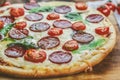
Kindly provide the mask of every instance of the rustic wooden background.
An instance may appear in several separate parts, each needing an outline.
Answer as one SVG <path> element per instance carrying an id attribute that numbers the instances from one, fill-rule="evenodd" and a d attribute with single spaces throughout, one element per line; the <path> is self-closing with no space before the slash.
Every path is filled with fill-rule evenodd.
<path id="1" fill-rule="evenodd" d="M 99 64 L 95 66 L 94 67 L 92 72 L 85 73 L 81 73 L 69 76 L 56 78 L 44 79 L 45 80 L 120 80 L 120 44 L 119 46 L 120 42 L 120 34 L 117 23 L 113 15 L 111 14 L 109 17 L 110 20 L 113 24 L 116 29 L 117 33 L 117 40 L 116 45 L 112 52 Z M 17 78 L 13 78 L 2 74 L 0 74 L 0 80 L 18 80 Z M 16 1 L 15 2 L 17 1 L 20 2 L 25 0 L 11 0 L 12 2 Z M 27 79 L 21 79 L 23 80 L 27 80 Z M 31 80 L 29 78 L 28 80 Z M 19 80 L 21 80 L 20 78 Z M 33 80 L 35 80 L 34 78 Z"/>

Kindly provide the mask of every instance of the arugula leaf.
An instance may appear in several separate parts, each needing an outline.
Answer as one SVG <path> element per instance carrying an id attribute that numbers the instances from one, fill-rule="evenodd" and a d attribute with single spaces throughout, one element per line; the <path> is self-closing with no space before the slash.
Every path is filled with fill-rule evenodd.
<path id="1" fill-rule="evenodd" d="M 2 33 L 5 37 L 6 35 L 7 34 L 9 30 L 11 30 L 14 25 L 15 24 L 9 24 L 5 26 L 3 26 L 5 27 L 1 29 L 0 31 L 1 35 Z"/>
<path id="2" fill-rule="evenodd" d="M 77 50 L 71 51 L 74 53 L 81 53 L 81 51 L 86 50 L 93 50 L 98 47 L 102 46 L 104 43 L 105 45 L 106 39 L 102 38 L 103 39 L 99 39 L 94 41 L 87 45 L 83 45 Z"/>
<path id="3" fill-rule="evenodd" d="M 44 12 L 51 12 L 53 9 L 53 7 L 49 6 L 42 6 L 40 7 L 34 8 L 30 10 L 29 9 L 29 13 L 33 13 Z"/>

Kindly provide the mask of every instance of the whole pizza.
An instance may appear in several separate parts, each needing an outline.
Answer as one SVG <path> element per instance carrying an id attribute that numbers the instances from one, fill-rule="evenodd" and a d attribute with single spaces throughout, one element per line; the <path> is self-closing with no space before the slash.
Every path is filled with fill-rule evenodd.
<path id="1" fill-rule="evenodd" d="M 92 70 L 92 66 L 96 65 L 97 64 L 105 58 L 112 50 L 115 44 L 116 40 L 116 32 L 114 27 L 108 19 L 102 14 L 98 11 L 87 6 L 87 4 L 78 2 L 79 3 L 69 2 L 42 2 L 38 3 L 32 2 L 31 3 L 19 4 L 14 4 L 0 8 L 0 72 L 8 74 L 12 76 L 18 77 L 39 78 L 68 75 L 78 73 L 83 71 Z"/>

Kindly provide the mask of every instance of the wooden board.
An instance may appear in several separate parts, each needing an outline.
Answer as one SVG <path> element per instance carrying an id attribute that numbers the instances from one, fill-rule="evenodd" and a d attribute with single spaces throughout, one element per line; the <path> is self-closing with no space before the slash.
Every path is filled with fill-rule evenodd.
<path id="1" fill-rule="evenodd" d="M 45 80 L 120 80 L 120 44 L 119 46 L 120 42 L 120 35 L 119 37 L 120 33 L 119 30 L 117 26 L 117 23 L 113 15 L 111 13 L 111 16 L 109 16 L 110 21 L 111 21 L 116 29 L 117 33 L 117 42 L 115 47 L 111 53 L 99 64 L 93 67 L 93 71 L 92 72 L 82 73 L 77 74 L 69 76 L 56 78 L 44 79 Z M 2 74 L 0 74 L 0 80 L 18 80 L 17 78 L 13 78 Z M 23 79 L 21 80 L 25 80 L 27 79 Z M 28 80 L 30 80 L 29 78 Z M 31 80 L 33 80 L 32 78 Z"/>

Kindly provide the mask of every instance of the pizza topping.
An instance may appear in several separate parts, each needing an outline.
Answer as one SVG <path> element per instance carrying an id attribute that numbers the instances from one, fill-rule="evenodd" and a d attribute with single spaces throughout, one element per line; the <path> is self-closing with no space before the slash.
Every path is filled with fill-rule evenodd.
<path id="1" fill-rule="evenodd" d="M 63 50 L 64 49 L 68 51 L 78 50 L 76 49 L 78 49 L 78 45 L 77 41 L 73 40 L 71 40 L 67 41 L 63 46 Z"/>
<path id="2" fill-rule="evenodd" d="M 114 4 L 111 2 L 107 2 L 106 5 L 113 11 L 115 11 L 116 7 L 115 4 Z"/>
<path id="3" fill-rule="evenodd" d="M 5 25 L 8 24 L 13 23 L 14 22 L 14 18 L 10 16 L 0 16 L 0 21 L 3 21 Z"/>
<path id="4" fill-rule="evenodd" d="M 55 22 L 54 20 L 53 26 L 59 28 L 66 29 L 64 28 L 69 28 L 73 25 L 72 24 L 70 21 L 66 20 L 56 20 Z"/>
<path id="5" fill-rule="evenodd" d="M 86 10 L 88 8 L 87 4 L 82 2 L 79 2 L 75 4 L 76 9 L 81 10 Z"/>
<path id="6" fill-rule="evenodd" d="M 14 27 L 20 30 L 20 29 L 24 29 L 26 27 L 27 23 L 24 21 L 16 23 Z"/>
<path id="7" fill-rule="evenodd" d="M 51 12 L 53 9 L 53 7 L 49 6 L 42 6 L 40 7 L 34 8 L 30 10 L 29 9 L 29 13 L 33 13 L 46 12 Z"/>
<path id="8" fill-rule="evenodd" d="M 98 14 L 90 14 L 92 15 L 88 15 L 86 18 L 86 20 L 92 23 L 97 23 L 101 22 L 104 18 L 102 15 Z"/>
<path id="9" fill-rule="evenodd" d="M 81 30 L 85 30 L 86 28 L 86 27 L 84 23 L 79 21 L 80 22 L 76 22 L 72 24 L 72 29 L 77 31 Z"/>
<path id="10" fill-rule="evenodd" d="M 10 38 L 17 39 L 22 39 L 28 36 L 28 32 L 29 33 L 27 29 L 17 30 L 19 29 L 13 29 L 8 33 Z"/>
<path id="11" fill-rule="evenodd" d="M 46 52 L 42 51 L 38 51 L 34 49 L 30 49 L 26 51 L 24 57 L 24 59 L 31 62 L 35 62 L 36 63 L 45 61 L 46 57 Z"/>
<path id="12" fill-rule="evenodd" d="M 72 56 L 70 52 L 57 51 L 53 52 L 52 54 L 50 54 L 48 58 L 52 63 L 59 64 L 69 63 L 72 59 Z"/>
<path id="13" fill-rule="evenodd" d="M 4 26 L 4 22 L 2 21 L 0 21 L 0 28 L 1 30 Z"/>
<path id="14" fill-rule="evenodd" d="M 118 3 L 117 6 L 117 11 L 119 15 L 120 13 L 120 3 Z"/>
<path id="15" fill-rule="evenodd" d="M 23 16 L 24 14 L 24 9 L 22 8 L 11 8 L 10 13 L 11 16 L 16 17 Z"/>
<path id="16" fill-rule="evenodd" d="M 31 25 L 29 29 L 32 31 L 36 32 L 40 32 L 48 30 L 50 27 L 50 25 L 48 23 L 44 22 L 38 22 L 40 23 L 35 23 Z"/>
<path id="17" fill-rule="evenodd" d="M 82 44 L 87 43 L 88 43 L 92 41 L 94 38 L 94 36 L 92 34 L 84 32 L 77 32 L 79 33 L 75 33 L 72 37 L 73 39 L 80 43 L 84 43 Z"/>
<path id="18" fill-rule="evenodd" d="M 71 12 L 71 8 L 69 6 L 61 5 L 63 6 L 59 6 L 54 9 L 54 10 L 56 13 L 65 14 L 69 12 Z"/>
<path id="19" fill-rule="evenodd" d="M 95 29 L 95 32 L 100 35 L 110 34 L 109 33 L 109 27 L 99 27 Z"/>
<path id="20" fill-rule="evenodd" d="M 48 34 L 52 36 L 57 36 L 62 34 L 63 32 L 64 31 L 60 28 L 51 28 L 50 30 L 49 28 Z"/>
<path id="21" fill-rule="evenodd" d="M 97 10 L 104 14 L 106 17 L 110 15 L 110 9 L 107 5 L 103 5 L 99 7 L 98 6 Z"/>
<path id="22" fill-rule="evenodd" d="M 43 49 L 50 49 L 56 47 L 60 44 L 60 42 L 59 38 L 55 37 L 48 36 L 46 37 L 41 38 L 38 42 L 38 46 Z"/>
<path id="23" fill-rule="evenodd" d="M 27 15 L 26 14 L 25 19 L 27 19 L 29 21 L 39 21 L 43 19 L 43 15 L 42 14 L 32 13 Z"/>
<path id="24" fill-rule="evenodd" d="M 41 7 L 40 6 L 38 3 L 34 3 L 32 2 L 30 3 L 26 3 L 24 4 L 24 8 L 28 10 L 33 9 L 37 7 Z"/>
<path id="25" fill-rule="evenodd" d="M 11 45 L 13 46 L 9 46 L 5 51 L 5 55 L 9 57 L 17 58 L 18 57 L 22 57 L 24 54 L 26 50 L 25 50 L 23 46 L 19 45 Z"/>
<path id="26" fill-rule="evenodd" d="M 54 13 L 50 13 L 49 15 L 48 13 L 47 19 L 50 20 L 55 20 L 60 18 L 59 14 Z"/>
<path id="27" fill-rule="evenodd" d="M 0 42 L 4 37 L 0 32 Z"/>

